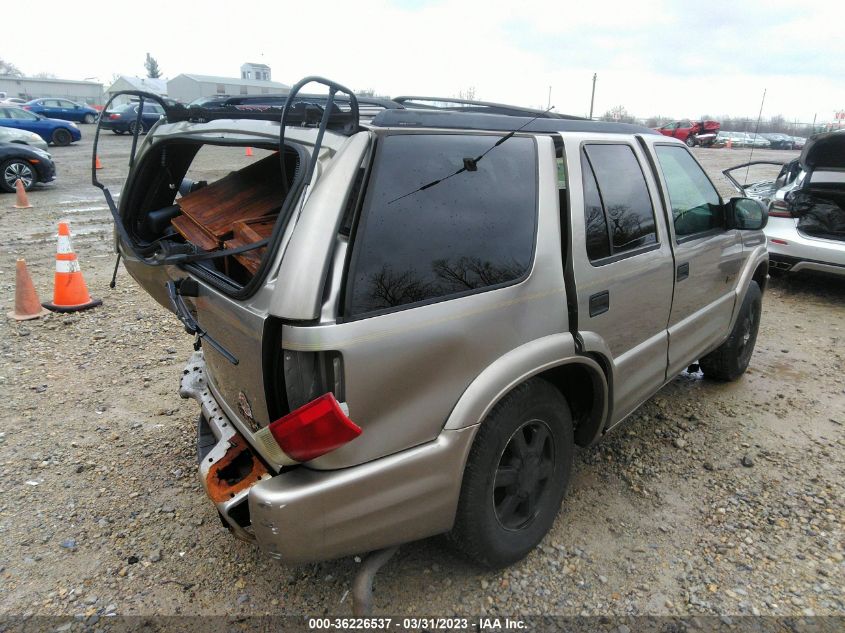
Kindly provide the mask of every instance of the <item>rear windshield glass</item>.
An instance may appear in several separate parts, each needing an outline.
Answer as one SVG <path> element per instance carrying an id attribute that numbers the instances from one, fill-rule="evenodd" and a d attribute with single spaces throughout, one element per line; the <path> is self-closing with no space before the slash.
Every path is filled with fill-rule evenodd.
<path id="1" fill-rule="evenodd" d="M 460 295 L 512 282 L 526 274 L 532 259 L 536 219 L 536 159 L 533 139 L 514 137 L 488 153 L 473 170 L 448 177 L 464 165 L 464 158 L 482 155 L 498 138 L 483 135 L 390 135 L 381 144 L 373 177 L 370 183 L 355 244 L 347 294 L 350 315 L 359 315 Z M 415 190 L 436 180 L 441 181 L 419 192 Z"/>

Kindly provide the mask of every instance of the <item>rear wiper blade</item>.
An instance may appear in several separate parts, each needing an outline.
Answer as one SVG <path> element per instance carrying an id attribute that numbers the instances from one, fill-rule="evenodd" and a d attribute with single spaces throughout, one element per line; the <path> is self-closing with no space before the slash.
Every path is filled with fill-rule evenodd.
<path id="1" fill-rule="evenodd" d="M 187 333 L 196 335 L 198 340 L 208 344 L 234 365 L 239 365 L 238 359 L 215 340 L 201 327 L 191 314 L 182 297 L 183 292 L 188 296 L 197 296 L 198 288 L 197 282 L 190 278 L 183 278 L 177 281 L 167 281 L 166 286 L 170 302 L 178 319 L 182 322 Z"/>
<path id="2" fill-rule="evenodd" d="M 468 171 L 472 172 L 477 170 L 477 164 L 491 151 L 509 139 L 532 123 L 552 110 L 555 106 L 550 106 L 549 108 L 534 117 L 518 128 L 509 132 L 481 154 L 475 158 L 467 157 L 463 158 L 463 166 L 456 171 L 442 178 L 431 181 L 421 186 L 414 190 L 400 196 L 389 201 L 388 204 L 392 204 L 405 198 L 432 187 L 464 172 Z"/>

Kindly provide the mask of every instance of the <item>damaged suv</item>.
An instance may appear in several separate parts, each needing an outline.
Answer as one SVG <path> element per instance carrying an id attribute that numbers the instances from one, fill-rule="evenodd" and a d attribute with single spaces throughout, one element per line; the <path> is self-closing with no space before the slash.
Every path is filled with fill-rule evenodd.
<path id="1" fill-rule="evenodd" d="M 363 123 L 354 94 L 327 80 L 308 77 L 293 88 L 285 106 L 254 111 L 165 108 L 167 114 L 141 139 L 117 207 L 96 175 L 114 213 L 119 252 L 134 279 L 196 335 L 195 352 L 183 371 L 180 393 L 199 402 L 198 453 L 201 482 L 232 533 L 286 562 L 316 561 L 375 550 L 445 532 L 472 559 L 491 568 L 512 564 L 540 542 L 556 517 L 569 480 L 575 446 L 590 446 L 696 360 L 708 377 L 732 381 L 747 368 L 757 335 L 768 263 L 764 234 L 766 207 L 746 197 L 723 201 L 684 143 L 639 126 L 591 121 L 510 107 L 506 115 L 487 103 L 473 113 L 405 106 L 386 108 Z M 312 80 L 326 84 L 329 95 L 319 103 L 296 102 L 297 91 Z"/>

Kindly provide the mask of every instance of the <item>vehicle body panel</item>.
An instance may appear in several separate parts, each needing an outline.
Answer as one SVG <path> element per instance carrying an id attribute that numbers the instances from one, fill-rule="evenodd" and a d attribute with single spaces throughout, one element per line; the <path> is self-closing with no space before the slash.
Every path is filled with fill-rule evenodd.
<path id="1" fill-rule="evenodd" d="M 81 133 L 75 124 L 62 120 L 45 118 L 20 108 L 10 107 L 0 107 L 0 126 L 21 129 L 36 133 L 47 143 L 52 143 L 54 131 L 59 128 L 67 130 L 70 134 L 73 142 L 81 140 Z"/>

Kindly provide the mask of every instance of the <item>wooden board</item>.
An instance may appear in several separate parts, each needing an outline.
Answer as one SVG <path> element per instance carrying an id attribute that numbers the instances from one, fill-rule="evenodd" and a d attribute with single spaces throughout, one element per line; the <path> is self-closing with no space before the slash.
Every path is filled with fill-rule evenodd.
<path id="1" fill-rule="evenodd" d="M 183 214 L 172 221 L 173 226 L 189 241 L 207 250 L 223 247 L 223 242 L 233 236 L 235 222 L 260 218 L 279 212 L 283 198 L 278 154 L 272 154 L 207 186 L 190 193 L 177 201 Z"/>
<path id="2" fill-rule="evenodd" d="M 254 243 L 270 237 L 278 217 L 274 215 L 240 221 L 236 222 L 233 226 L 233 237 L 225 242 L 225 249 L 235 248 L 245 245 Z M 245 267 L 252 274 L 256 273 L 267 247 L 263 247 L 235 255 L 235 259 Z"/>

